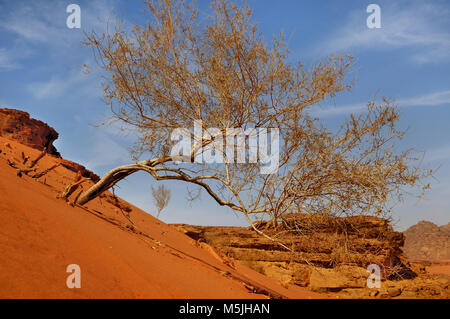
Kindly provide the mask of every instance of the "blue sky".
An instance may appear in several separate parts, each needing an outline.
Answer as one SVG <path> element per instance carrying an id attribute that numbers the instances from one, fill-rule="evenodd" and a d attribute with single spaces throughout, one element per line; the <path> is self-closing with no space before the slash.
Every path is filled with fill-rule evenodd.
<path id="1" fill-rule="evenodd" d="M 402 116 L 400 126 L 409 130 L 401 146 L 427 151 L 424 165 L 433 168 L 440 167 L 431 183 L 432 189 L 421 202 L 411 195 L 396 206 L 394 215 L 396 228 L 402 230 L 422 220 L 429 220 L 442 225 L 450 220 L 450 1 L 350 1 L 248 0 L 254 12 L 254 18 L 267 40 L 283 29 L 288 40 L 292 61 L 300 60 L 307 66 L 332 53 L 346 52 L 354 55 L 356 59 L 351 75 L 356 81 L 352 90 L 320 105 L 316 114 L 332 125 L 341 121 L 351 112 L 358 112 L 375 94 L 395 99 L 399 105 Z M 133 138 L 110 127 L 96 127 L 108 114 L 108 109 L 101 100 L 101 81 L 95 73 L 85 74 L 82 70 L 82 64 L 94 65 L 91 50 L 82 46 L 83 32 L 94 29 L 99 32 L 105 31 L 106 22 L 121 18 L 129 25 L 145 22 L 141 0 L 39 1 L 0 1 L 0 106 L 25 110 L 38 119 L 45 121 L 61 134 L 55 145 L 64 157 L 81 163 L 101 175 L 113 167 L 130 162 L 128 150 Z M 245 219 L 228 209 L 219 207 L 204 193 L 198 202 L 190 203 L 186 201 L 186 184 L 170 183 L 173 199 L 160 218 L 166 222 L 226 225 L 246 225 Z M 139 173 L 120 183 L 119 195 L 151 213 L 155 211 L 149 186 L 156 183 L 144 173 Z M 66 7 L 73 2 L 81 7 L 81 29 L 69 29 L 66 25 Z M 381 7 L 381 29 L 370 29 L 366 27 L 367 7 L 372 2 Z M 208 1 L 200 0 L 199 4 L 203 13 L 208 12 Z"/>

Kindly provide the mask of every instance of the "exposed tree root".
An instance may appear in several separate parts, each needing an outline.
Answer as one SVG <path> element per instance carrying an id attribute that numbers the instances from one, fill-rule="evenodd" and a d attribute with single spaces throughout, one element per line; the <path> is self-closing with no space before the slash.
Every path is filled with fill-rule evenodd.
<path id="1" fill-rule="evenodd" d="M 28 167 L 24 168 L 18 166 L 17 163 L 13 162 L 9 159 L 6 159 L 9 166 L 13 168 L 17 171 L 16 173 L 18 177 L 22 177 L 23 175 L 24 174 L 31 177 L 31 178 L 36 179 L 46 175 L 48 173 L 57 167 L 61 165 L 60 163 L 53 165 L 53 166 L 38 173 L 32 174 L 34 175 L 29 175 L 29 173 L 38 171 L 37 170 L 36 165 L 47 153 L 46 151 L 41 152 L 36 159 L 32 161 Z M 21 151 L 21 156 L 22 160 L 21 165 L 25 165 L 28 161 L 30 157 L 25 155 L 25 153 Z"/>
<path id="2" fill-rule="evenodd" d="M 31 176 L 32 178 L 36 179 L 41 177 L 45 175 L 54 169 L 60 166 L 61 164 L 59 163 L 57 164 L 56 164 L 49 168 L 39 173 L 37 173 Z"/>
<path id="3" fill-rule="evenodd" d="M 45 150 L 41 152 L 36 159 L 32 161 L 28 167 L 29 168 L 31 169 L 32 168 L 47 154 L 47 150 L 46 152 Z"/>
<path id="4" fill-rule="evenodd" d="M 81 184 L 91 179 L 89 178 L 82 177 L 82 176 L 80 172 L 78 172 L 74 179 L 74 181 L 66 186 L 64 190 L 58 197 L 59 198 L 65 199 L 67 201 L 70 196 L 76 191 Z M 82 193 L 82 190 L 76 197 L 74 200 L 73 204 L 76 204 L 78 200 Z"/>
<path id="5" fill-rule="evenodd" d="M 29 156 L 25 156 L 24 152 L 21 153 L 22 159 L 22 163 L 24 166 L 29 159 Z"/>

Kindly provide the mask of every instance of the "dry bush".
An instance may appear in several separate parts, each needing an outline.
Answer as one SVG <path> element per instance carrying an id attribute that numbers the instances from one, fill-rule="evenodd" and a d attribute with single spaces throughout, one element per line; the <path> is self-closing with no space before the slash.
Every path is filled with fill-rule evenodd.
<path id="1" fill-rule="evenodd" d="M 366 114 L 350 116 L 337 131 L 327 128 L 321 120 L 313 117 L 311 111 L 319 104 L 352 87 L 353 81 L 346 79 L 354 58 L 349 55 L 333 55 L 308 67 L 300 63 L 290 63 L 290 53 L 281 34 L 269 42 L 263 39 L 248 7 L 238 5 L 222 0 L 211 2 L 211 13 L 203 17 L 193 4 L 179 1 L 160 0 L 146 2 L 149 18 L 147 23 L 135 26 L 130 30 L 118 24 L 101 35 L 92 32 L 87 35 L 86 44 L 92 48 L 103 78 L 105 100 L 112 113 L 111 120 L 123 124 L 123 128 L 137 134 L 133 155 L 137 159 L 143 157 L 150 159 L 114 168 L 77 200 L 80 205 L 85 204 L 129 175 L 144 170 L 157 180 L 177 180 L 201 188 L 219 204 L 244 214 L 247 220 L 257 232 L 262 233 L 252 222 L 256 219 L 270 218 L 275 226 L 283 215 L 291 213 L 319 213 L 325 216 L 338 216 L 356 214 L 381 214 L 389 212 L 388 202 L 401 200 L 405 187 L 428 187 L 420 182 L 432 172 L 418 168 L 418 158 L 411 149 L 401 151 L 397 146 L 404 133 L 396 128 L 399 116 L 394 104 L 388 99 L 368 102 Z M 226 159 L 224 147 L 218 147 L 217 141 L 235 127 L 245 130 L 257 128 L 274 128 L 280 131 L 279 160 L 278 172 L 271 174 L 260 174 L 261 163 L 241 163 Z M 178 158 L 168 153 L 172 145 L 170 135 L 178 127 L 189 133 L 194 142 L 183 162 L 177 163 Z M 194 158 L 203 154 L 215 147 L 224 164 L 193 164 Z M 188 129 L 194 127 L 194 122 L 201 123 L 203 130 L 216 127 L 219 132 L 198 136 Z M 234 149 L 243 146 L 237 139 L 224 143 Z M 245 145 L 246 153 L 251 146 Z"/>
<path id="2" fill-rule="evenodd" d="M 157 216 L 158 219 L 161 212 L 168 204 L 170 200 L 170 189 L 166 189 L 164 185 L 160 185 L 155 189 L 154 187 L 150 188 L 152 189 L 152 195 L 154 199 L 155 205 L 156 206 L 158 211 Z"/>
<path id="3" fill-rule="evenodd" d="M 348 264 L 366 267 L 371 264 L 377 264 L 384 269 L 387 277 L 395 273 L 396 261 L 402 254 L 401 248 L 404 242 L 403 233 L 395 232 L 387 219 L 371 216 L 360 216 L 338 217 L 318 213 L 316 214 L 284 214 L 275 226 L 271 221 L 258 222 L 256 226 L 270 236 L 290 247 L 294 255 L 304 256 L 306 263 L 311 264 L 310 261 L 316 256 L 327 255 L 326 261 L 321 257 L 320 266 L 333 268 L 341 264 Z M 402 268 L 404 273 L 406 268 Z"/>

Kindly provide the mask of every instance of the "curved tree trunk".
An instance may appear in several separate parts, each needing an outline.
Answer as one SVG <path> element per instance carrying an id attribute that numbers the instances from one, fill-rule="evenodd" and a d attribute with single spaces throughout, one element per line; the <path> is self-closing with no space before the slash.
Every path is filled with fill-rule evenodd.
<path id="1" fill-rule="evenodd" d="M 114 169 L 108 172 L 104 177 L 85 192 L 80 196 L 76 202 L 76 204 L 83 205 L 94 199 L 101 194 L 109 189 L 117 183 L 128 176 L 137 171 L 137 169 L 129 167 L 135 165 L 129 165 L 127 166 L 122 166 Z"/>
<path id="2" fill-rule="evenodd" d="M 101 194 L 109 189 L 117 183 L 123 179 L 136 172 L 140 170 L 150 170 L 155 167 L 155 166 L 172 160 L 172 156 L 163 156 L 163 157 L 145 161 L 139 162 L 139 163 L 120 166 L 108 172 L 101 180 L 96 183 L 79 197 L 75 204 L 83 205 L 94 199 Z"/>
<path id="3" fill-rule="evenodd" d="M 188 182 L 193 183 L 202 187 L 208 192 L 219 205 L 223 206 L 227 206 L 235 210 L 241 211 L 253 229 L 259 234 L 277 243 L 282 247 L 289 251 L 293 250 L 277 240 L 267 235 L 263 232 L 257 229 L 249 217 L 249 211 L 244 207 L 238 206 L 231 202 L 224 201 L 205 183 L 198 180 L 198 178 L 193 178 L 180 171 L 175 169 L 181 176 L 166 176 L 165 178 L 157 174 L 155 166 L 173 160 L 172 156 L 164 156 L 164 157 L 128 165 L 120 166 L 108 172 L 104 177 L 76 199 L 74 204 L 83 205 L 94 199 L 101 194 L 106 191 L 120 181 L 130 175 L 138 171 L 143 170 L 152 174 L 157 180 L 170 179 L 182 180 Z M 253 212 L 258 212 L 260 211 L 254 210 Z M 267 210 L 261 210 L 262 213 Z M 167 167 L 166 170 L 170 170 Z"/>

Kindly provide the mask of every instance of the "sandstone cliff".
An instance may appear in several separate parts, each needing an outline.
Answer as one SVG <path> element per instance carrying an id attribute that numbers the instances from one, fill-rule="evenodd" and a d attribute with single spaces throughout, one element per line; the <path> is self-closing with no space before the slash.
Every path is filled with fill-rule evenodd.
<path id="1" fill-rule="evenodd" d="M 13 109 L 0 108 L 0 136 L 16 141 L 22 144 L 41 151 L 45 151 L 49 154 L 60 158 L 61 165 L 74 172 L 80 172 L 82 176 L 91 178 L 95 182 L 99 180 L 98 176 L 81 165 L 71 161 L 62 159 L 60 154 L 52 143 L 58 138 L 59 134 L 51 127 L 42 121 L 31 118 L 27 112 Z"/>
<path id="2" fill-rule="evenodd" d="M 257 224 L 258 229 L 262 230 L 273 238 L 280 240 L 296 252 L 288 252 L 275 242 L 263 237 L 250 228 L 209 226 L 175 225 L 177 229 L 200 243 L 204 242 L 215 248 L 227 258 L 233 259 L 267 276 L 285 284 L 292 284 L 309 288 L 315 291 L 327 293 L 333 298 L 448 298 L 450 294 L 449 284 L 450 276 L 428 274 L 422 264 L 411 263 L 403 256 L 402 249 L 405 239 L 404 234 L 393 230 L 388 220 L 370 216 L 358 216 L 338 218 L 317 214 L 289 214 L 284 217 L 282 222 L 275 228 L 264 222 Z M 382 271 L 382 283 L 380 289 L 370 289 L 367 285 L 368 274 L 367 265 L 378 264 Z"/>
<path id="3" fill-rule="evenodd" d="M 258 227 L 271 237 L 280 240 L 294 250 L 294 254 L 288 251 L 275 242 L 261 236 L 251 229 L 239 227 L 217 227 L 178 225 L 179 229 L 189 236 L 197 240 L 204 241 L 230 257 L 283 282 L 320 289 L 338 290 L 348 288 L 365 287 L 367 276 L 366 267 L 371 264 L 380 265 L 384 279 L 412 278 L 417 275 L 404 264 L 401 248 L 404 242 L 404 235 L 394 231 L 386 219 L 368 216 L 358 216 L 342 218 L 334 218 L 329 216 L 316 214 L 289 214 L 284 217 L 283 223 L 274 228 L 264 223 L 260 223 Z"/>
<path id="4" fill-rule="evenodd" d="M 30 115 L 26 112 L 12 109 L 0 108 L 0 136 L 14 140 L 20 143 L 42 151 L 47 151 L 47 153 L 60 157 L 59 153 L 53 145 L 53 143 L 58 137 L 58 133 L 44 122 L 30 118 Z"/>

